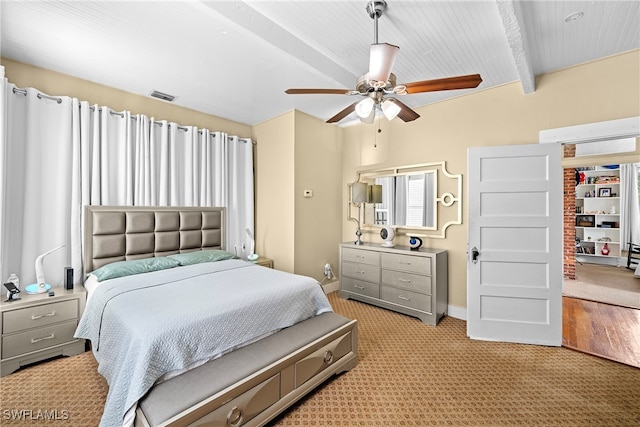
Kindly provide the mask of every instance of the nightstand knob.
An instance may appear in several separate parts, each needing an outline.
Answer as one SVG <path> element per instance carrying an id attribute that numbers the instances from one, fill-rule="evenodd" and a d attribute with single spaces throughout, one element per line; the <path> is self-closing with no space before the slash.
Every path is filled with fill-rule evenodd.
<path id="1" fill-rule="evenodd" d="M 329 364 L 332 362 L 333 358 L 333 353 L 330 351 L 326 351 L 324 357 L 324 362 L 328 364 Z"/>

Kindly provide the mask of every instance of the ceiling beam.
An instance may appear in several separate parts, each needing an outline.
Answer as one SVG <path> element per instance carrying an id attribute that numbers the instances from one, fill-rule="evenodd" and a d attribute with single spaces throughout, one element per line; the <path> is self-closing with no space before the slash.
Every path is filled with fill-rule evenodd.
<path id="1" fill-rule="evenodd" d="M 192 3 L 196 7 L 209 9 L 213 11 L 247 31 L 287 53 L 297 60 L 304 62 L 317 72 L 330 78 L 343 85 L 352 86 L 355 77 L 353 73 L 305 42 L 253 8 L 248 4 L 242 1 L 200 1 Z"/>
<path id="2" fill-rule="evenodd" d="M 511 51 L 524 93 L 527 94 L 535 92 L 535 77 L 529 55 L 527 50 L 528 48 L 523 20 L 519 18 L 514 0 L 496 0 L 499 13 Z"/>

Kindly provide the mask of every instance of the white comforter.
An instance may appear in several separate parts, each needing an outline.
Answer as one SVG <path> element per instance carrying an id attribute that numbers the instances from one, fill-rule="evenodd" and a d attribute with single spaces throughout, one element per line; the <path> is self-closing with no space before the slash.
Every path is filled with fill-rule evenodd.
<path id="1" fill-rule="evenodd" d="M 91 340 L 93 351 L 99 365 L 98 370 L 106 379 L 109 385 L 109 392 L 100 426 L 121 426 L 125 415 L 160 377 L 170 372 L 187 368 L 196 362 L 209 360 L 276 331 L 332 309 L 322 289 L 314 279 L 258 266 L 242 260 L 227 260 L 183 267 L 104 281 L 93 290 L 76 332 L 77 337 Z"/>

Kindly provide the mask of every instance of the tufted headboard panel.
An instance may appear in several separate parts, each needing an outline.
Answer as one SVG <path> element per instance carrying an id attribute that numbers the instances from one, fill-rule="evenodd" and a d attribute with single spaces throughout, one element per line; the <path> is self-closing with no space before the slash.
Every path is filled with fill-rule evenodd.
<path id="1" fill-rule="evenodd" d="M 224 240 L 225 208 L 219 207 L 139 207 L 117 206 L 86 206 L 84 220 L 84 246 L 83 261 L 85 274 L 111 262 L 153 257 L 204 249 L 224 249 Z"/>

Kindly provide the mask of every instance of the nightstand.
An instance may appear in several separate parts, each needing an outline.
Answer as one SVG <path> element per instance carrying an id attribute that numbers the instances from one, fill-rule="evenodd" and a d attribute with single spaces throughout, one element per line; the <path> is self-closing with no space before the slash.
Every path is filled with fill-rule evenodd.
<path id="1" fill-rule="evenodd" d="M 78 285 L 72 290 L 67 290 L 61 287 L 54 287 L 55 296 L 49 297 L 47 293 L 33 295 L 22 291 L 20 295 L 21 299 L 13 302 L 5 302 L 4 294 L 0 303 L 0 330 L 2 334 L 0 346 L 0 376 L 5 376 L 25 365 L 60 355 L 70 356 L 82 353 L 85 349 L 84 340 L 73 338 L 80 317 L 84 309 L 86 301 L 86 292 L 83 286 Z"/>
<path id="2" fill-rule="evenodd" d="M 260 256 L 257 260 L 253 261 L 254 264 L 256 264 L 270 268 L 274 268 L 274 263 L 272 259 Z"/>

